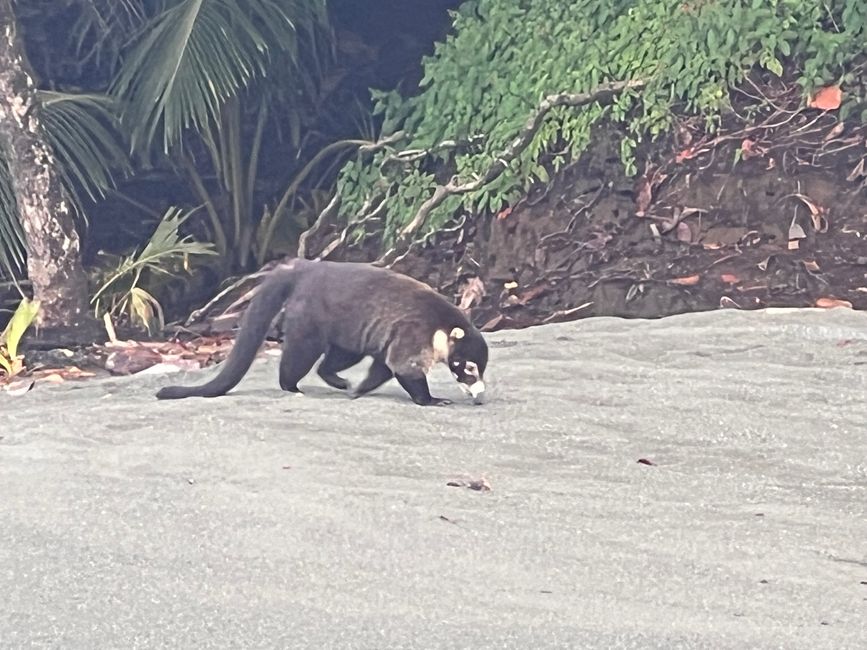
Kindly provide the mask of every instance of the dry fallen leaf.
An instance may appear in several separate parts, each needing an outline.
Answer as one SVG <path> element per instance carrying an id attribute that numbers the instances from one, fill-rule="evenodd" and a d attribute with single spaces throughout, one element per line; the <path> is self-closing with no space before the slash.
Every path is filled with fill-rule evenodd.
<path id="1" fill-rule="evenodd" d="M 547 283 L 542 283 L 521 292 L 517 297 L 517 303 L 521 305 L 525 305 L 529 302 L 545 292 L 549 289 Z"/>
<path id="2" fill-rule="evenodd" d="M 790 226 L 788 234 L 789 240 L 802 239 L 806 238 L 806 234 L 802 227 L 793 220 Z"/>
<path id="3" fill-rule="evenodd" d="M 827 297 L 818 298 L 815 304 L 816 307 L 828 309 L 832 308 L 841 307 L 850 309 L 854 308 L 851 302 L 844 300 Z"/>
<path id="4" fill-rule="evenodd" d="M 578 306 L 571 308 L 556 311 L 545 318 L 542 322 L 544 324 L 556 322 L 565 322 L 571 320 L 575 320 L 572 317 L 579 312 L 593 305 L 593 301 L 589 301 Z"/>
<path id="5" fill-rule="evenodd" d="M 21 396 L 28 392 L 33 388 L 35 381 L 31 379 L 22 380 L 13 382 L 4 387 L 4 392 L 11 396 Z"/>
<path id="6" fill-rule="evenodd" d="M 845 129 L 845 122 L 840 121 L 823 137 L 823 142 L 826 142 L 835 138 L 842 134 Z"/>
<path id="7" fill-rule="evenodd" d="M 842 102 L 842 89 L 837 85 L 832 85 L 819 89 L 807 105 L 812 108 L 816 108 L 820 110 L 835 110 L 839 108 Z"/>
<path id="8" fill-rule="evenodd" d="M 801 260 L 806 270 L 812 272 L 819 272 L 820 268 L 817 262 L 813 260 Z"/>
<path id="9" fill-rule="evenodd" d="M 694 286 L 700 282 L 700 275 L 696 274 L 695 275 L 680 277 L 669 280 L 669 283 L 682 286 Z"/>
<path id="10" fill-rule="evenodd" d="M 652 201 L 652 191 L 651 180 L 645 177 L 642 180 L 636 199 L 637 210 L 635 214 L 639 217 L 644 217 Z"/>
<path id="11" fill-rule="evenodd" d="M 641 458 L 636 461 L 639 465 L 640 464 L 651 466 L 655 466 L 657 464 L 646 458 Z"/>
<path id="12" fill-rule="evenodd" d="M 724 273 L 720 275 L 720 279 L 724 282 L 728 284 L 736 284 L 740 282 L 740 279 L 736 275 L 728 273 Z"/>
<path id="13" fill-rule="evenodd" d="M 481 479 L 451 481 L 446 484 L 447 486 L 454 487 L 463 487 L 477 491 L 491 491 L 491 486 L 485 478 L 479 478 Z"/>
<path id="14" fill-rule="evenodd" d="M 679 241 L 686 243 L 691 243 L 693 238 L 692 231 L 689 225 L 682 221 L 678 223 L 676 230 L 676 236 Z"/>
<path id="15" fill-rule="evenodd" d="M 849 174 L 846 179 L 849 182 L 853 182 L 859 177 L 867 175 L 867 171 L 865 171 L 865 158 L 861 158 L 858 163 L 855 167 Z"/>
<path id="16" fill-rule="evenodd" d="M 467 282 L 462 292 L 459 308 L 464 311 L 468 310 L 475 305 L 481 304 L 483 299 L 486 294 L 484 283 L 477 277 L 472 277 Z"/>
<path id="17" fill-rule="evenodd" d="M 788 195 L 800 200 L 809 210 L 814 230 L 821 233 L 827 232 L 829 224 L 827 217 L 827 209 L 818 205 L 807 196 L 799 193 L 795 193 Z"/>

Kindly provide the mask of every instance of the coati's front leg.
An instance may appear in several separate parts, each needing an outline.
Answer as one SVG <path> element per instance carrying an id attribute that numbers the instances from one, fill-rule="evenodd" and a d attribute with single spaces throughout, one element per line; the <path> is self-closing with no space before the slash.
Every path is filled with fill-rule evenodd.
<path id="1" fill-rule="evenodd" d="M 349 386 L 348 381 L 336 374 L 342 371 L 357 364 L 364 358 L 364 354 L 355 353 L 336 346 L 330 346 L 317 371 L 318 375 L 330 386 L 339 390 L 346 390 Z"/>
<path id="2" fill-rule="evenodd" d="M 386 364 L 375 358 L 364 380 L 352 391 L 351 396 L 354 399 L 359 397 L 376 389 L 392 378 L 394 374 Z"/>
<path id="3" fill-rule="evenodd" d="M 408 375 L 396 374 L 395 376 L 400 384 L 416 404 L 425 406 L 429 405 L 440 406 L 451 404 L 451 400 L 433 397 L 430 394 L 426 376 L 424 374 L 416 375 Z"/>

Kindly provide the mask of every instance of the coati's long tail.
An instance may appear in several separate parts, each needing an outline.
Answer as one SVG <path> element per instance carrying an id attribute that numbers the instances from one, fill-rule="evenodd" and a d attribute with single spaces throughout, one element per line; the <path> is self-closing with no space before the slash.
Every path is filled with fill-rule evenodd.
<path id="1" fill-rule="evenodd" d="M 207 383 L 197 386 L 167 386 L 160 389 L 156 394 L 157 399 L 179 399 L 192 396 L 213 397 L 223 395 L 236 386 L 251 366 L 273 320 L 293 291 L 295 270 L 294 264 L 278 267 L 269 274 L 250 303 L 242 319 L 240 331 L 228 356 L 221 365 L 218 374 Z"/>

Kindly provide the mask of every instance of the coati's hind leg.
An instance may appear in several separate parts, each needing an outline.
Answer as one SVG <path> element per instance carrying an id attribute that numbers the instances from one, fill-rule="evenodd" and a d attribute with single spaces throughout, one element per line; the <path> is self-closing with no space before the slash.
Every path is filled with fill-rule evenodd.
<path id="1" fill-rule="evenodd" d="M 354 399 L 362 396 L 378 388 L 393 377 L 394 375 L 390 368 L 382 361 L 374 359 L 364 380 L 352 391 L 351 396 Z"/>
<path id="2" fill-rule="evenodd" d="M 284 338 L 279 369 L 279 384 L 283 390 L 291 392 L 300 392 L 297 383 L 310 372 L 324 351 L 324 346 L 315 335 L 305 336 L 303 332 L 288 331 L 284 333 Z"/>
<path id="3" fill-rule="evenodd" d="M 357 364 L 364 358 L 364 354 L 351 352 L 337 346 L 330 346 L 318 368 L 317 373 L 328 385 L 339 390 L 346 390 L 349 386 L 348 381 L 336 374 L 342 371 Z"/>
<path id="4" fill-rule="evenodd" d="M 438 406 L 452 404 L 450 399 L 432 397 L 429 391 L 427 380 L 424 374 L 418 375 L 408 375 L 396 374 L 397 381 L 411 397 L 414 403 L 425 406 L 428 405 L 434 405 Z"/>

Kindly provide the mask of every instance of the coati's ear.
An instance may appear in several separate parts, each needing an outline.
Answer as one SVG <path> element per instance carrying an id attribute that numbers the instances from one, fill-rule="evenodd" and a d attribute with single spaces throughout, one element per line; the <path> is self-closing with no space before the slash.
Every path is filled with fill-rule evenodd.
<path id="1" fill-rule="evenodd" d="M 449 340 L 457 340 L 461 339 L 465 336 L 465 332 L 461 327 L 456 327 L 449 333 Z"/>

